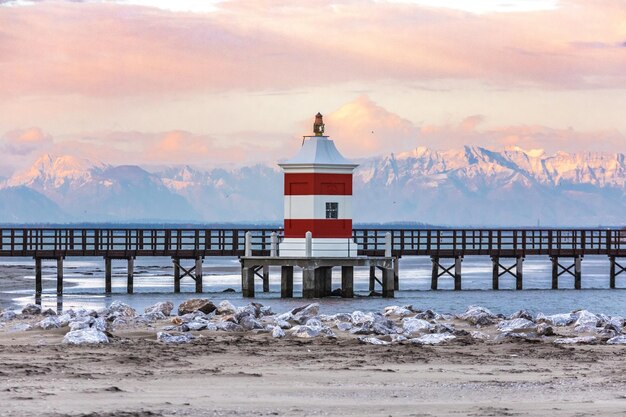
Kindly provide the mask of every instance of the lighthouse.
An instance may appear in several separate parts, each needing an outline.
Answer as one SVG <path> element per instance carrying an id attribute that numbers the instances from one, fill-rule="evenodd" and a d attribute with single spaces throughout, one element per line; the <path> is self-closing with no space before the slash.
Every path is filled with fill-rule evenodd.
<path id="1" fill-rule="evenodd" d="M 284 238 L 279 247 L 280 257 L 356 257 L 357 246 L 352 237 L 352 203 L 353 173 L 358 165 L 351 162 L 342 156 L 331 139 L 324 134 L 323 115 L 317 113 L 313 127 L 313 136 L 304 136 L 301 149 L 293 158 L 279 165 L 284 172 Z"/>

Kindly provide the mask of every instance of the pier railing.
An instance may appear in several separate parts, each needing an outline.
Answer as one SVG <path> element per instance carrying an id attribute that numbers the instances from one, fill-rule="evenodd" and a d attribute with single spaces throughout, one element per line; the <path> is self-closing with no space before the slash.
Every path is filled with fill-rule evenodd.
<path id="1" fill-rule="evenodd" d="M 0 232 L 0 257 L 28 257 L 51 258 L 74 256 L 100 256 L 112 258 L 123 258 L 143 256 L 162 256 L 186 258 L 194 258 L 200 256 L 243 256 L 245 249 L 245 234 L 250 231 L 252 238 L 252 251 L 254 255 L 269 256 L 271 247 L 271 233 L 276 232 L 280 238 L 283 230 L 270 228 L 248 229 L 204 229 L 132 228 L 2 228 Z M 353 236 L 358 248 L 359 255 L 381 256 L 385 253 L 386 233 L 392 233 L 392 255 L 397 256 L 417 255 L 439 257 L 453 257 L 471 255 L 486 255 L 498 257 L 515 257 L 531 255 L 568 256 L 602 255 L 617 256 L 626 256 L 626 230 L 610 229 L 378 229 L 354 229 Z"/>

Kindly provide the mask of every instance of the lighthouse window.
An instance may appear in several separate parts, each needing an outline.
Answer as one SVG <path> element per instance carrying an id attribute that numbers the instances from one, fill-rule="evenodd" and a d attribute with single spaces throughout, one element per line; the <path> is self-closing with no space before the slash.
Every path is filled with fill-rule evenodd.
<path id="1" fill-rule="evenodd" d="M 338 203 L 336 202 L 327 202 L 326 205 L 326 218 L 329 219 L 337 219 L 338 217 Z"/>

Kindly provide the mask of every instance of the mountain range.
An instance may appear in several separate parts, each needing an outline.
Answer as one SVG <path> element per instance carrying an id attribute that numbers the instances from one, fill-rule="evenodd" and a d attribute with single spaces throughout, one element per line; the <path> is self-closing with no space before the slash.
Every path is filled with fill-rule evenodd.
<path id="1" fill-rule="evenodd" d="M 559 153 L 549 155 L 540 150 L 527 151 L 516 147 L 499 151 L 467 146 L 462 149 L 438 151 L 421 147 L 408 152 L 384 155 L 361 160 L 354 179 L 354 222 L 416 222 L 441 225 L 490 226 L 589 226 L 626 224 L 626 161 L 623 153 Z M 0 181 L 0 223 L 38 222 L 201 222 L 280 221 L 283 215 L 282 174 L 277 165 L 259 165 L 229 169 L 201 169 L 185 166 L 151 170 L 137 166 L 117 166 L 67 155 L 43 155 L 29 168 Z"/>

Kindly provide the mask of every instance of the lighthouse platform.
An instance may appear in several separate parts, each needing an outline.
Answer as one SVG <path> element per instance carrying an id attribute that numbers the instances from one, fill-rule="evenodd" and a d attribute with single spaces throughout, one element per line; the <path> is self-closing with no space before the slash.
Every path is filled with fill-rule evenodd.
<path id="1" fill-rule="evenodd" d="M 302 272 L 302 298 L 319 298 L 337 294 L 344 298 L 352 298 L 354 294 L 354 267 L 369 267 L 371 276 L 374 281 L 379 283 L 382 289 L 382 296 L 386 298 L 393 298 L 395 285 L 394 280 L 394 257 L 309 257 L 245 256 L 240 258 L 242 269 L 242 292 L 244 297 L 255 297 L 255 280 L 258 276 L 265 283 L 269 278 L 269 267 L 281 267 L 281 298 L 293 298 L 294 267 L 301 268 Z M 333 289 L 332 272 L 334 268 L 341 268 L 341 286 Z M 381 278 L 376 277 L 376 271 L 380 271 Z"/>

